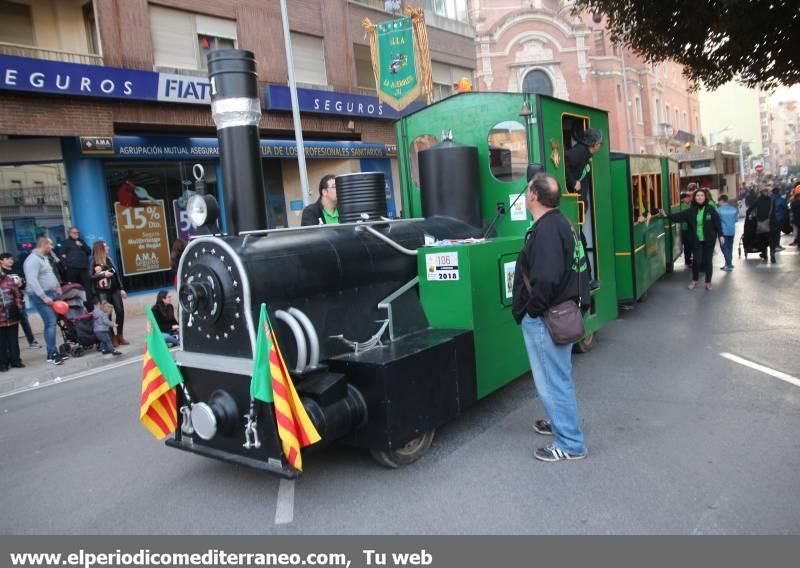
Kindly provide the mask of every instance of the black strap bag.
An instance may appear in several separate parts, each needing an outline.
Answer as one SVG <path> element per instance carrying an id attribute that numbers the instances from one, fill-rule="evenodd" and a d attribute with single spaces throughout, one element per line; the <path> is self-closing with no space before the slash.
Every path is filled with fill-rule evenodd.
<path id="1" fill-rule="evenodd" d="M 583 316 L 580 307 L 581 302 L 580 289 L 580 278 L 581 272 L 579 266 L 577 271 L 579 296 L 577 303 L 570 299 L 560 303 L 546 310 L 541 317 L 554 343 L 558 345 L 569 345 L 577 342 L 585 336 L 585 330 Z M 527 274 L 523 273 L 523 281 L 530 295 L 532 291 L 532 286 Z M 579 241 L 573 227 L 572 233 L 577 245 Z M 571 259 L 567 259 L 566 265 L 570 266 Z"/>
<path id="2" fill-rule="evenodd" d="M 770 224 L 771 216 L 772 218 L 773 206 L 774 204 L 771 202 L 768 216 L 763 220 L 757 220 L 756 227 L 756 234 L 764 234 L 769 233 L 771 229 Z"/>

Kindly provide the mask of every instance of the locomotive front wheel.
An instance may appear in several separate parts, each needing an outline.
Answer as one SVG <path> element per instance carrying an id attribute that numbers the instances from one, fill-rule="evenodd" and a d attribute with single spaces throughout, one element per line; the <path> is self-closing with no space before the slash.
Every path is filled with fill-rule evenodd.
<path id="1" fill-rule="evenodd" d="M 573 345 L 574 352 L 579 353 L 586 353 L 592 349 L 594 344 L 595 338 L 595 333 L 591 333 L 578 342 Z"/>
<path id="2" fill-rule="evenodd" d="M 434 438 L 435 430 L 431 430 L 412 440 L 400 448 L 385 451 L 373 450 L 370 451 L 372 458 L 378 463 L 388 468 L 394 469 L 411 464 L 425 455 L 430 447 Z"/>

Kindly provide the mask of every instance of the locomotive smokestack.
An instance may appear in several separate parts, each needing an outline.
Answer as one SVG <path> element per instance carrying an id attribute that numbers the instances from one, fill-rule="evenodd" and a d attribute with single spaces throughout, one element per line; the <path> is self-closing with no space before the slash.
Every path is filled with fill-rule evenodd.
<path id="1" fill-rule="evenodd" d="M 258 127 L 261 115 L 254 56 L 251 51 L 228 49 L 209 52 L 207 60 L 211 85 L 211 103 L 212 115 L 218 131 L 220 160 L 222 169 L 223 191 L 228 233 L 235 234 L 241 231 L 265 229 L 267 225 L 266 218 L 266 203 L 262 171 Z"/>

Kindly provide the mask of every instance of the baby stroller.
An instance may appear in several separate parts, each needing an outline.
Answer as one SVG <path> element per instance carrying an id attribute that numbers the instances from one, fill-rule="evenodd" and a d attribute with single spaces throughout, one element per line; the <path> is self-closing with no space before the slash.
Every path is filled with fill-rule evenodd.
<path id="1" fill-rule="evenodd" d="M 85 308 L 86 296 L 82 285 L 73 283 L 62 286 L 62 294 L 59 299 L 68 304 L 69 308 L 67 315 L 58 315 L 57 324 L 61 332 L 63 342 L 59 349 L 62 356 L 79 357 L 87 351 L 93 348 L 100 349 L 100 344 L 93 331 L 93 317 Z"/>
<path id="2" fill-rule="evenodd" d="M 745 216 L 744 228 L 742 237 L 740 239 L 738 249 L 738 255 L 740 259 L 744 250 L 744 258 L 747 259 L 747 254 L 752 253 L 760 253 L 762 252 L 760 236 L 756 233 L 757 222 L 754 214 L 750 214 Z"/>

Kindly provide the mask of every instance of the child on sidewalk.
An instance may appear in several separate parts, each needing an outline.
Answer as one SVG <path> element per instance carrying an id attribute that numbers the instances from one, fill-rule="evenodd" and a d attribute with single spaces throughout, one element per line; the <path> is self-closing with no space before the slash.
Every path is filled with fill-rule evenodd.
<path id="1" fill-rule="evenodd" d="M 96 306 L 92 314 L 94 319 L 93 332 L 100 342 L 102 353 L 106 355 L 120 356 L 123 354 L 115 349 L 112 344 L 111 331 L 115 326 L 110 317 L 114 307 L 108 302 L 102 302 Z"/>

